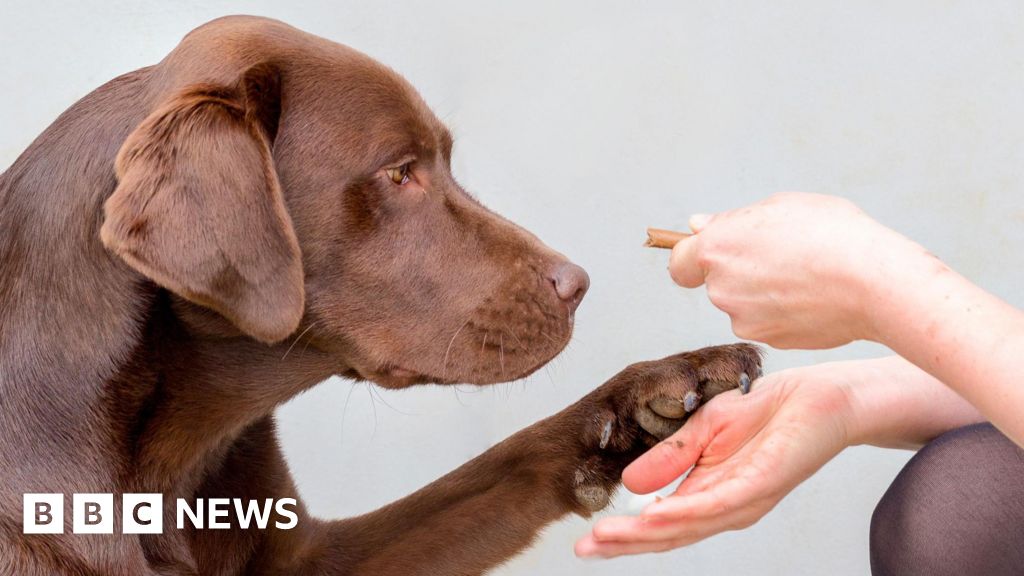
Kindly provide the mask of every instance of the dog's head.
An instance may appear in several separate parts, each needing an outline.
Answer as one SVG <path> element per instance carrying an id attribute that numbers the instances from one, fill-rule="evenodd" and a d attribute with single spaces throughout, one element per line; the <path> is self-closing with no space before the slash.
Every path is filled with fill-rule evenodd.
<path id="1" fill-rule="evenodd" d="M 488 210 L 458 185 L 450 172 L 452 136 L 406 81 L 385 67 L 352 50 L 265 19 L 236 18 L 217 21 L 196 30 L 151 73 L 156 89 L 153 110 L 125 141 L 116 160 L 118 186 L 107 202 L 101 236 L 105 245 L 135 269 L 177 296 L 176 310 L 192 326 L 227 333 L 233 330 L 266 343 L 300 341 L 337 359 L 337 372 L 396 387 L 423 382 L 489 383 L 519 378 L 542 366 L 564 348 L 571 336 L 574 312 L 590 283 L 585 272 L 523 229 Z"/>

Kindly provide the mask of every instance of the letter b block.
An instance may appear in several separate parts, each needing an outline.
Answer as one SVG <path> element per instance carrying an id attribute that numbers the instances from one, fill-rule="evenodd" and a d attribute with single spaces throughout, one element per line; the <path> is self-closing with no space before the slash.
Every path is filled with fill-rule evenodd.
<path id="1" fill-rule="evenodd" d="M 74 533 L 81 534 L 112 534 L 114 526 L 113 494 L 74 494 L 72 516 Z"/>
<path id="2" fill-rule="evenodd" d="M 23 497 L 23 534 L 60 534 L 64 532 L 63 494 L 25 493 Z"/>

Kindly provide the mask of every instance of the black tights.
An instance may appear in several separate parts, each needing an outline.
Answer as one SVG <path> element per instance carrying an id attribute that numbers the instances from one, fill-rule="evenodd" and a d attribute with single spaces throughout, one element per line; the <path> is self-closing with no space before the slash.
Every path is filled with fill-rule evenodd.
<path id="1" fill-rule="evenodd" d="M 935 439 L 915 455 L 898 475 L 877 506 L 872 517 L 870 541 L 872 576 L 941 576 L 950 575 L 1019 576 L 1024 574 L 1024 451 L 988 424 L 978 424 L 951 431 Z"/>

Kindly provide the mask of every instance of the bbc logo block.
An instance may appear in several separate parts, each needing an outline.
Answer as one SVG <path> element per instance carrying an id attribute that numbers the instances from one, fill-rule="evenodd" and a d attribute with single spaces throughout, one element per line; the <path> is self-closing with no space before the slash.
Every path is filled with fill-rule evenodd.
<path id="1" fill-rule="evenodd" d="M 72 494 L 72 532 L 76 534 L 114 534 L 117 513 L 113 494 L 105 493 Z M 158 493 L 150 494 L 130 494 L 122 494 L 120 524 L 121 532 L 127 534 L 158 534 L 163 532 L 163 495 Z M 23 495 L 23 534 L 61 534 L 65 531 L 63 494 L 28 493 Z"/>

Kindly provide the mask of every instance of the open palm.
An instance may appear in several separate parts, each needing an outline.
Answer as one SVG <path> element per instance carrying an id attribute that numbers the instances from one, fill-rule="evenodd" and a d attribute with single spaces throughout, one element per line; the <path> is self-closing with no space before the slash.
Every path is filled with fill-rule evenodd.
<path id="1" fill-rule="evenodd" d="M 618 555 L 662 551 L 690 544 L 718 533 L 748 527 L 765 515 L 787 494 L 847 446 L 847 395 L 844 390 L 843 364 L 835 364 L 783 371 L 760 379 L 747 396 L 734 391 L 717 396 L 693 416 L 681 430 L 630 465 L 623 474 L 624 485 L 635 493 L 648 493 L 665 486 L 692 468 L 689 474 L 672 496 L 649 505 L 639 517 L 608 517 L 596 523 L 591 533 L 576 544 L 577 555 L 611 557 Z"/>

